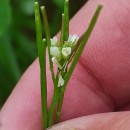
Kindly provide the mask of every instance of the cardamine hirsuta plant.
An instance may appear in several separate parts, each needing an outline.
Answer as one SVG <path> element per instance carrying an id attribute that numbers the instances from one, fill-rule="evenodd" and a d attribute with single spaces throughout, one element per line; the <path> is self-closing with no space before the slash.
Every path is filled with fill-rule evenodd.
<path id="1" fill-rule="evenodd" d="M 38 2 L 34 2 L 35 15 L 36 31 L 37 41 L 38 53 L 40 69 L 40 76 L 41 92 L 42 112 L 42 121 L 43 129 L 45 129 L 54 124 L 59 122 L 61 114 L 61 110 L 63 102 L 64 96 L 65 91 L 70 78 L 73 72 L 86 44 L 95 25 L 99 15 L 102 8 L 101 4 L 98 6 L 92 19 L 89 26 L 86 31 L 81 37 L 75 34 L 69 34 L 69 0 L 65 0 L 64 5 L 64 12 L 62 15 L 62 24 L 61 31 L 60 40 L 58 41 L 57 37 L 55 37 L 51 38 L 50 33 L 50 31 L 45 7 L 43 6 L 40 8 Z M 49 108 L 47 108 L 47 87 L 46 66 L 46 48 L 48 48 L 49 61 L 51 74 L 53 83 L 54 90 L 53 97 L 51 104 Z M 42 30 L 41 19 L 40 10 L 43 18 L 45 31 L 46 32 L 46 36 L 44 39 L 42 36 Z M 57 68 L 57 72 L 55 74 L 54 72 L 54 68 L 53 64 L 55 64 Z"/>

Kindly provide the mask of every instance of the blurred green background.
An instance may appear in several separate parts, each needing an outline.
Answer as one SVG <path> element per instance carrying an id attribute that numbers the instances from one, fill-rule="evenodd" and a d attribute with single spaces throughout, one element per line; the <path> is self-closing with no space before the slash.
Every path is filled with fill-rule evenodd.
<path id="1" fill-rule="evenodd" d="M 37 56 L 37 52 L 35 34 L 34 12 L 33 8 L 34 0 L 0 0 L 0 108 L 1 108 L 13 89 L 20 77 L 26 69 L 33 61 Z M 63 6 L 64 0 L 39 0 L 40 5 L 44 4 L 47 8 L 47 13 L 49 18 L 49 22 L 51 31 L 51 36 L 53 36 L 59 31 L 61 23 L 61 15 L 63 11 Z M 81 7 L 85 2 L 87 0 L 70 0 L 70 17 L 72 17 Z"/>

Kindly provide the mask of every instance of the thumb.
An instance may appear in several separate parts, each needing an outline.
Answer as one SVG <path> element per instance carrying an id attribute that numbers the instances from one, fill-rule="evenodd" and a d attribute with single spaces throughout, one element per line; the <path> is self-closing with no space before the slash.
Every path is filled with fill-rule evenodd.
<path id="1" fill-rule="evenodd" d="M 130 112 L 110 112 L 112 113 L 98 114 L 87 116 L 82 117 L 71 120 L 64 122 L 61 123 L 52 127 L 49 129 L 47 130 L 130 130 Z"/>

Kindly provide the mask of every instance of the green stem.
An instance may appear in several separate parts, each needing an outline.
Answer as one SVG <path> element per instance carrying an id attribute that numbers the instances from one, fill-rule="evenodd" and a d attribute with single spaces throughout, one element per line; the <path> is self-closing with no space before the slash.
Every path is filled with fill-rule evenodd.
<path id="1" fill-rule="evenodd" d="M 44 6 L 42 6 L 41 9 L 42 13 L 45 26 L 45 29 L 47 41 L 48 50 L 49 56 L 50 69 L 52 77 L 52 78 L 54 85 L 55 86 L 56 86 L 55 77 L 53 67 L 53 63 L 51 59 L 52 58 L 50 52 L 51 43 L 50 38 L 50 34 L 48 21 L 46 13 L 46 10 Z"/>
<path id="2" fill-rule="evenodd" d="M 67 40 L 69 35 L 69 1 L 67 0 L 65 0 L 64 10 L 64 14 L 62 16 L 62 24 L 61 39 L 61 45 L 63 45 L 63 42 Z M 54 87 L 55 85 L 54 89 L 54 93 L 52 102 L 50 108 L 49 115 L 48 126 L 51 126 L 53 123 L 53 117 L 54 113 L 57 103 L 59 95 L 59 90 L 61 89 L 57 88 L 57 78 L 54 82 Z M 44 19 L 44 24 L 47 20 L 46 15 L 45 7 L 43 7 L 41 8 L 42 12 L 43 15 L 45 20 Z"/>
<path id="3" fill-rule="evenodd" d="M 58 123 L 60 119 L 62 106 L 64 97 L 64 94 L 61 95 L 61 97 L 59 93 L 58 100 L 56 114 L 56 123 Z M 66 70 L 64 67 L 61 71 L 63 79 L 64 77 L 67 72 L 67 67 Z M 60 86 L 60 91 L 58 92 L 61 93 L 62 86 L 61 88 Z M 65 71 L 63 70 L 65 69 Z M 60 97 L 60 98 L 59 99 L 59 97 Z"/>
<path id="4" fill-rule="evenodd" d="M 48 123 L 48 127 L 54 124 L 53 120 L 55 109 L 56 111 L 56 106 L 58 101 L 61 89 L 61 88 L 56 86 L 54 89 L 54 92 L 53 97 L 49 111 L 48 116 L 49 118 Z M 56 84 L 58 84 L 58 76 L 59 72 L 58 70 L 56 77 Z"/>
<path id="5" fill-rule="evenodd" d="M 63 104 L 64 94 L 62 94 L 62 95 L 58 101 L 57 109 L 56 116 L 56 123 L 59 123 L 60 118 L 61 114 L 62 104 Z"/>
<path id="6" fill-rule="evenodd" d="M 41 85 L 41 92 L 42 106 L 42 110 L 43 108 L 42 112 L 43 122 L 44 124 L 43 123 L 44 128 L 47 128 L 47 120 L 48 115 L 46 114 L 48 114 L 47 107 L 47 90 L 46 75 L 46 40 L 43 40 L 43 44 L 42 44 L 41 48 L 40 52 L 41 50 L 42 60 L 40 61 L 41 63 L 40 71 L 40 75 L 41 79 L 40 77 Z M 44 117 L 45 115 L 46 119 L 44 121 Z M 45 123 L 46 125 L 44 125 Z"/>
<path id="7" fill-rule="evenodd" d="M 63 24 L 64 22 L 63 31 L 63 41 L 67 41 L 69 36 L 69 0 L 65 0 L 64 9 L 64 20 Z"/>
<path id="8" fill-rule="evenodd" d="M 48 114 L 47 109 L 47 91 L 46 76 L 46 42 L 45 38 L 43 41 L 42 38 L 42 31 L 41 22 L 39 8 L 38 2 L 35 2 L 34 7 L 35 11 L 35 15 L 36 29 L 37 38 L 38 54 L 39 58 L 40 70 L 40 74 L 41 90 L 41 94 L 42 110 L 42 121 L 43 129 L 46 129 L 47 127 L 47 115 L 48 117 L 47 112 Z"/>
<path id="9" fill-rule="evenodd" d="M 68 40 L 69 34 L 69 0 L 65 0 L 64 7 L 64 14 L 62 14 L 62 23 L 61 36 L 60 41 L 62 46 L 64 43 L 63 42 Z M 58 122 L 60 117 L 60 113 L 62 105 L 64 95 L 63 97 L 62 95 L 62 100 L 58 98 L 60 97 L 58 97 L 57 111 L 56 114 L 56 122 Z M 61 88 L 60 89 L 61 91 Z"/>
<path id="10" fill-rule="evenodd" d="M 57 93 L 54 93 L 54 94 L 50 108 L 50 110 L 48 116 L 49 118 L 48 123 L 48 127 L 53 125 L 54 122 L 53 121 L 54 112 L 55 110 L 58 99 L 58 97 Z"/>
<path id="11" fill-rule="evenodd" d="M 60 95 L 59 100 L 58 102 L 62 102 L 61 103 L 58 107 L 57 109 L 60 110 L 59 112 L 58 110 L 58 114 L 60 113 L 61 115 L 61 109 L 62 105 L 63 99 L 64 96 L 63 96 L 66 89 L 67 84 L 74 70 L 74 68 L 75 68 L 80 57 L 87 42 L 92 32 L 92 30 L 93 30 L 99 16 L 100 12 L 102 8 L 102 5 L 99 5 L 93 17 L 87 30 L 84 35 L 79 47 L 76 54 L 75 55 L 75 56 L 69 69 L 66 75 L 65 76 L 65 83 L 61 90 L 61 91 Z M 59 118 L 56 120 L 59 120 L 60 116 L 59 114 L 57 118 Z"/>
<path id="12" fill-rule="evenodd" d="M 73 61 L 72 62 L 72 63 L 65 77 L 65 83 L 63 87 L 64 90 L 64 88 L 67 84 L 74 70 L 74 68 L 75 68 L 80 57 L 87 42 L 92 32 L 92 31 L 94 28 L 98 18 L 101 10 L 102 9 L 102 5 L 99 5 L 93 17 L 87 30 L 84 35 L 79 47 Z"/>
<path id="13" fill-rule="evenodd" d="M 63 35 L 64 31 L 63 33 L 64 27 L 64 14 L 62 14 L 62 25 L 61 29 L 60 42 L 60 47 L 62 47 L 62 46 L 64 43 L 63 44 L 64 40 L 64 33 Z"/>
<path id="14" fill-rule="evenodd" d="M 41 8 L 42 13 L 45 26 L 45 29 L 47 41 L 48 50 L 49 56 L 49 60 L 51 73 L 54 86 L 54 91 L 55 91 L 56 87 L 56 81 L 53 68 L 53 64 L 51 58 L 50 50 L 51 44 L 50 37 L 49 26 L 47 17 L 45 8 L 43 5 Z M 56 104 L 55 93 L 55 92 L 54 92 L 53 99 L 49 110 L 48 117 L 48 125 L 47 123 L 48 127 L 52 125 L 53 123 L 53 116 Z"/>

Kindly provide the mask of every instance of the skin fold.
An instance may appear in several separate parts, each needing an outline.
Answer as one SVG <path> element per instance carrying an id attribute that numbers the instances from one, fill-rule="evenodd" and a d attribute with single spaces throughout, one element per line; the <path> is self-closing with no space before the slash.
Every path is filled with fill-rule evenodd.
<path id="1" fill-rule="evenodd" d="M 64 130 L 76 129 L 87 130 L 130 130 L 130 64 L 130 16 L 129 18 L 130 10 L 130 0 L 90 0 L 72 19 L 70 23 L 70 34 L 77 34 L 80 36 L 84 33 L 96 9 L 98 4 L 103 4 L 103 9 L 97 23 L 93 31 L 86 47 L 78 63 L 67 87 L 63 106 L 62 111 L 61 121 L 65 121 L 70 119 L 74 119 L 61 124 L 51 129 Z M 0 112 L 0 130 L 41 130 L 41 110 L 40 91 L 39 70 L 39 66 L 37 58 L 32 65 L 28 68 L 21 78 Z M 51 97 L 52 99 L 53 90 L 50 72 L 49 71 L 49 65 L 47 61 L 47 70 L 48 83 L 48 106 L 50 105 Z"/>

